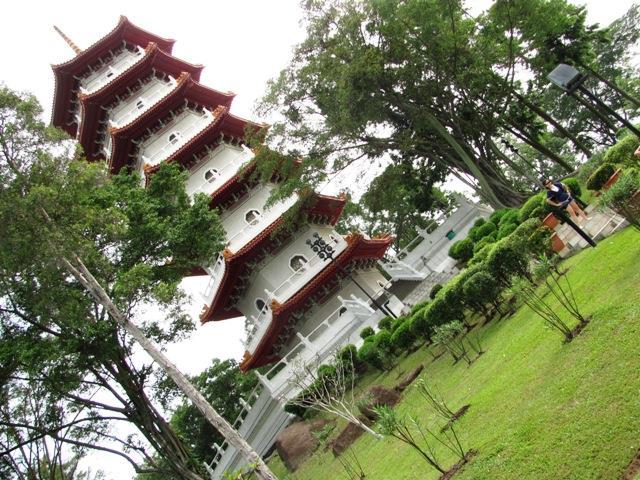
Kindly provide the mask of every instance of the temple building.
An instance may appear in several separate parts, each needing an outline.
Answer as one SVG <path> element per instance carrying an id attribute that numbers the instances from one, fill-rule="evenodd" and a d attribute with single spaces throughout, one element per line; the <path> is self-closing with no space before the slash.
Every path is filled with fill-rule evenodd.
<path id="1" fill-rule="evenodd" d="M 202 85 L 199 81 L 203 68 L 172 56 L 174 41 L 146 32 L 122 16 L 113 31 L 82 51 L 60 32 L 77 54 L 73 59 L 53 67 L 55 82 L 52 122 L 80 142 L 89 161 L 105 160 L 111 172 L 136 171 L 147 181 L 163 162 L 177 162 L 189 172 L 186 188 L 190 197 L 201 192 L 210 197 L 210 207 L 218 209 L 226 235 L 226 248 L 211 265 L 204 265 L 194 273 L 209 276 L 200 321 L 246 321 L 247 336 L 241 366 L 244 371 L 273 364 L 268 372 L 259 376 L 260 385 L 245 403 L 243 412 L 234 425 L 261 455 L 271 448 L 278 432 L 291 420 L 283 410 L 281 403 L 300 393 L 288 381 L 294 368 L 302 363 L 318 365 L 346 343 L 359 341 L 358 333 L 366 326 L 376 326 L 381 317 L 399 315 L 405 306 L 387 290 L 388 281 L 377 267 L 392 241 L 390 237 L 368 238 L 361 234 L 339 235 L 334 228 L 344 208 L 345 198 L 314 194 L 305 196 L 303 203 L 296 195 L 266 206 L 271 193 L 280 179 L 275 174 L 269 182 L 259 182 L 250 174 L 256 167 L 253 151 L 245 145 L 245 131 L 267 128 L 229 113 L 234 95 Z M 225 470 L 241 467 L 242 459 L 225 444 L 218 447 L 219 454 L 208 468 L 213 478 L 221 478 Z M 294 229 L 285 228 L 285 213 L 299 206 L 307 220 Z"/>

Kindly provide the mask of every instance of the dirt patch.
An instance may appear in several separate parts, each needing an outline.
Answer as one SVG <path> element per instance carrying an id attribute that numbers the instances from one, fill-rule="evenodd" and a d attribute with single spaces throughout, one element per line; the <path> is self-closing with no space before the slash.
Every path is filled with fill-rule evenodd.
<path id="1" fill-rule="evenodd" d="M 401 398 L 398 392 L 379 385 L 372 385 L 363 396 L 358 405 L 361 414 L 371 421 L 377 420 L 377 415 L 374 408 L 383 406 L 394 407 L 399 402 Z"/>
<path id="2" fill-rule="evenodd" d="M 442 427 L 441 432 L 442 433 L 449 429 L 453 423 L 459 419 L 467 412 L 471 405 L 467 404 L 462 407 L 456 412 L 454 414 L 444 427 Z"/>
<path id="3" fill-rule="evenodd" d="M 439 480 L 448 480 L 454 477 L 454 475 L 464 468 L 465 465 L 469 462 L 471 458 L 477 454 L 477 451 L 471 450 L 466 453 L 464 457 L 460 460 L 446 472 L 439 477 Z"/>
<path id="4" fill-rule="evenodd" d="M 275 444 L 278 454 L 289 471 L 293 472 L 315 451 L 319 444 L 318 440 L 312 433 L 319 430 L 331 422 L 326 420 L 320 419 L 312 422 L 297 422 L 290 425 L 278 435 Z"/>
<path id="5" fill-rule="evenodd" d="M 424 365 L 421 364 L 418 366 L 401 380 L 394 388 L 395 391 L 399 393 L 403 392 L 413 381 L 417 378 L 424 368 Z"/>
<path id="6" fill-rule="evenodd" d="M 585 318 L 585 322 L 582 322 L 577 325 L 576 326 L 572 331 L 572 339 L 579 335 L 583 330 L 589 323 L 591 319 L 591 316 Z"/>
<path id="7" fill-rule="evenodd" d="M 349 423 L 336 438 L 329 443 L 328 446 L 336 457 L 340 455 L 352 445 L 365 431 L 357 425 Z M 360 417 L 361 421 L 369 426 L 370 422 L 364 417 Z"/>
<path id="8" fill-rule="evenodd" d="M 621 480 L 635 480 L 640 473 L 640 448 L 634 456 L 622 475 Z"/>

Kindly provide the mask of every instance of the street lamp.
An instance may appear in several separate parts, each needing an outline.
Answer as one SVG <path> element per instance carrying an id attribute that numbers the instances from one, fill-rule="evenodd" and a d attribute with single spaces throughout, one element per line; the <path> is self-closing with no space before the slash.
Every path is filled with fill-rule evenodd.
<path id="1" fill-rule="evenodd" d="M 549 81 L 563 90 L 567 95 L 571 95 L 588 104 L 588 102 L 577 94 L 578 91 L 582 93 L 600 108 L 615 118 L 623 124 L 640 139 L 640 131 L 626 119 L 620 115 L 591 92 L 583 85 L 584 81 L 587 77 L 572 66 L 565 64 L 560 64 L 546 77 Z"/>

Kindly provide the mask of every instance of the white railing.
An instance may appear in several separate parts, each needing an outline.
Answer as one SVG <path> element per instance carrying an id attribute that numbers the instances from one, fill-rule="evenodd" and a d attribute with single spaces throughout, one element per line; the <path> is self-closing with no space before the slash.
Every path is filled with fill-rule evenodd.
<path id="1" fill-rule="evenodd" d="M 208 282 L 201 296 L 208 305 L 213 301 L 213 297 L 219 285 L 224 273 L 226 268 L 224 258 L 220 255 L 217 259 L 213 267 L 205 267 L 205 270 L 209 273 L 210 277 Z"/>
<path id="2" fill-rule="evenodd" d="M 128 109 L 119 111 L 118 107 L 113 108 L 109 113 L 109 125 L 117 128 L 127 124 L 132 120 L 148 110 L 169 92 L 173 88 L 178 84 L 173 77 L 169 77 L 169 82 L 160 81 L 160 83 L 152 81 L 149 87 L 140 91 L 140 95 L 133 98 L 131 105 Z M 143 101 L 143 108 L 138 108 L 137 101 Z M 152 88 L 160 84 L 160 88 Z M 147 94 L 151 89 L 151 94 Z"/>
<path id="3" fill-rule="evenodd" d="M 269 326 L 272 318 L 272 312 L 269 306 L 271 301 L 270 299 L 255 319 L 252 330 L 248 334 L 246 342 L 246 350 L 251 354 L 254 352 Z"/>
<path id="4" fill-rule="evenodd" d="M 150 156 L 142 155 L 143 164 L 146 163 L 154 165 L 167 158 L 178 150 L 192 138 L 207 127 L 215 118 L 211 111 L 204 109 L 204 112 L 193 120 L 191 124 L 183 130 L 180 130 L 180 136 L 178 140 L 174 142 L 167 141 L 160 149 Z M 180 120 L 175 120 L 156 133 L 161 135 L 169 131 Z"/>
<path id="5" fill-rule="evenodd" d="M 244 149 L 243 154 L 228 162 L 223 166 L 219 168 L 215 167 L 218 171 L 218 175 L 212 181 L 204 180 L 195 188 L 191 194 L 191 197 L 197 193 L 202 193 L 209 194 L 215 191 L 234 174 L 237 172 L 241 165 L 251 158 L 253 154 L 250 150 Z M 201 170 L 206 171 L 206 167 L 198 169 Z M 194 175 L 199 173 L 199 171 L 191 173 Z"/>
<path id="6" fill-rule="evenodd" d="M 117 57 L 113 62 L 105 65 L 92 73 L 83 83 L 80 88 L 83 93 L 92 93 L 100 89 L 110 81 L 114 79 L 121 73 L 141 59 L 144 55 L 144 49 L 138 46 L 136 51 L 132 52 L 125 48 L 122 54 Z M 112 72 L 112 76 L 107 74 Z"/>
<path id="7" fill-rule="evenodd" d="M 283 201 L 277 203 L 263 213 L 258 221 L 245 225 L 241 230 L 237 232 L 228 239 L 227 244 L 228 248 L 234 252 L 238 250 L 247 242 L 255 237 L 256 233 L 260 232 L 279 218 L 283 212 L 292 206 L 296 202 L 296 197 L 292 196 Z"/>

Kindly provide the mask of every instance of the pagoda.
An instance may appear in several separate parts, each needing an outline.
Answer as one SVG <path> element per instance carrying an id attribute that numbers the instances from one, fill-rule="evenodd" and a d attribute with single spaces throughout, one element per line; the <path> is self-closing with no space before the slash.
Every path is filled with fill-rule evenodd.
<path id="1" fill-rule="evenodd" d="M 387 281 L 376 266 L 393 240 L 389 237 L 368 238 L 358 232 L 342 237 L 334 229 L 344 207 L 346 198 L 311 193 L 302 199 L 295 195 L 268 206 L 267 201 L 280 179 L 275 175 L 267 182 L 259 182 L 251 172 L 257 167 L 254 152 L 245 145 L 245 131 L 262 131 L 266 126 L 230 114 L 234 94 L 209 88 L 198 82 L 203 68 L 172 56 L 174 40 L 163 38 L 135 26 L 124 16 L 111 32 L 83 51 L 62 34 L 77 54 L 73 59 L 53 67 L 55 82 L 52 123 L 79 141 L 89 161 L 105 160 L 111 172 L 136 171 L 148 180 L 163 162 L 178 162 L 189 174 L 185 189 L 190 196 L 201 192 L 210 197 L 210 207 L 218 209 L 226 235 L 226 248 L 211 265 L 203 265 L 193 273 L 210 277 L 203 295 L 205 303 L 200 318 L 201 322 L 235 319 L 246 322 L 247 339 L 240 369 L 244 371 L 271 364 L 276 364 L 266 375 L 259 375 L 260 384 L 236 427 L 259 452 L 271 447 L 276 434 L 289 420 L 280 403 L 298 393 L 287 381 L 298 362 L 319 364 L 336 349 L 353 340 L 365 325 L 375 325 L 383 316 L 397 314 L 403 305 L 385 290 Z M 285 227 L 286 212 L 298 206 L 307 220 L 295 229 Z M 222 462 L 225 467 L 235 465 L 231 460 Z"/>

